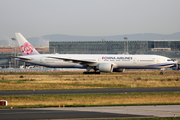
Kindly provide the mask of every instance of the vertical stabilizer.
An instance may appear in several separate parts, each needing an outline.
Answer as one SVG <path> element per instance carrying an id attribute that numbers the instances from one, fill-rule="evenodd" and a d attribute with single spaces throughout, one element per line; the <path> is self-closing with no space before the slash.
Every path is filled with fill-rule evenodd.
<path id="1" fill-rule="evenodd" d="M 37 50 L 23 37 L 21 33 L 15 33 L 16 38 L 20 47 L 21 51 L 23 55 L 35 55 L 39 54 Z"/>

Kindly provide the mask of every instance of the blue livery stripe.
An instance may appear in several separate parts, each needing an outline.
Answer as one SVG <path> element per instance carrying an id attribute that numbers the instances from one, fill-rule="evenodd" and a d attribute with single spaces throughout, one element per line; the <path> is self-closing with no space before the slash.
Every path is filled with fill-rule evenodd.
<path id="1" fill-rule="evenodd" d="M 147 66 L 165 66 L 174 65 L 176 63 L 163 63 L 159 64 L 149 65 Z"/>

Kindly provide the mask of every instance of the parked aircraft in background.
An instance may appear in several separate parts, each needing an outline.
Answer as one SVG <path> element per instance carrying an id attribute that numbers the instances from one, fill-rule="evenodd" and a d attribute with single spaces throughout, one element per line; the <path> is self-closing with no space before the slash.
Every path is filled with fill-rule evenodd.
<path id="1" fill-rule="evenodd" d="M 87 69 L 87 72 L 84 72 L 84 74 L 96 73 L 98 74 L 101 72 L 122 72 L 126 69 L 164 69 L 173 66 L 178 63 L 167 57 L 156 55 L 132 55 L 126 54 L 128 55 L 122 54 L 39 54 L 37 50 L 20 34 L 22 33 L 15 33 L 15 34 L 23 56 L 11 56 L 17 59 L 15 60 L 22 60 L 20 61 L 31 63 L 42 66 L 54 68 L 74 68 Z M 90 72 L 90 70 L 94 70 L 94 72 Z"/>

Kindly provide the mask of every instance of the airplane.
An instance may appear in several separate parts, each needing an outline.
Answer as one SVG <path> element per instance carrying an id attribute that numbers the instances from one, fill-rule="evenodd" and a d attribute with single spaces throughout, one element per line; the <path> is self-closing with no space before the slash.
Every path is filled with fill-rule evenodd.
<path id="1" fill-rule="evenodd" d="M 53 68 L 74 68 L 85 69 L 88 71 L 83 73 L 86 74 L 100 74 L 100 72 L 124 72 L 125 69 L 160 69 L 162 70 L 159 74 L 163 74 L 163 71 L 166 68 L 174 66 L 178 63 L 174 60 L 164 56 L 156 55 L 140 55 L 120 54 L 39 54 L 39 52 L 23 37 L 21 33 L 15 33 L 15 34 L 23 56 L 10 56 L 18 60 L 19 60 L 37 65 Z M 95 72 L 91 72 L 92 69 Z"/>

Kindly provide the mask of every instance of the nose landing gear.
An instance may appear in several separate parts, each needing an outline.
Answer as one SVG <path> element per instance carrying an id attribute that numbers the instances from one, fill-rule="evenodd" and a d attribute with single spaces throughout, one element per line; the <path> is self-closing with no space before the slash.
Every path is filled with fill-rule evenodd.
<path id="1" fill-rule="evenodd" d="M 165 69 L 166 68 L 161 68 L 160 76 L 161 75 L 162 75 Z"/>

